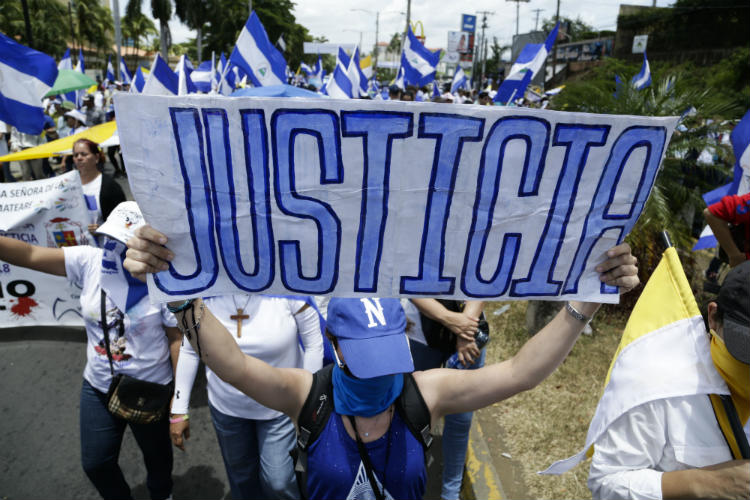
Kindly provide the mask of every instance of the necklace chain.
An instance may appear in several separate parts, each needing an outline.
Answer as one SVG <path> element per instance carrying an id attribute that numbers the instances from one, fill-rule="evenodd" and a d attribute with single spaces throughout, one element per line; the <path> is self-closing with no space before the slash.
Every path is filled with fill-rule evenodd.
<path id="1" fill-rule="evenodd" d="M 248 295 L 246 300 L 242 308 L 241 308 L 244 313 L 246 309 L 249 302 L 252 298 L 252 295 Z M 237 306 L 236 298 L 234 294 L 232 294 L 232 298 L 235 309 L 239 311 L 240 309 L 238 305 Z"/>

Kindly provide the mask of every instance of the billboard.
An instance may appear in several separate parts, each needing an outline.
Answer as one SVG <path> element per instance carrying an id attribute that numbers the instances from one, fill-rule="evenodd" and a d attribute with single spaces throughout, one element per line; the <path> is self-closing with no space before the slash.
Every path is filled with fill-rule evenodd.
<path id="1" fill-rule="evenodd" d="M 461 23 L 461 30 L 467 32 L 474 34 L 476 30 L 476 23 L 477 17 L 476 15 L 462 14 Z"/>

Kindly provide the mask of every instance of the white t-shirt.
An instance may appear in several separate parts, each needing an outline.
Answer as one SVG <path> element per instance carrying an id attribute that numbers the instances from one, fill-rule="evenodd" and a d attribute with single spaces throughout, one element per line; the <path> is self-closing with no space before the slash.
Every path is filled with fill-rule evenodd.
<path id="1" fill-rule="evenodd" d="M 323 343 L 317 312 L 311 307 L 297 313 L 305 305 L 305 301 L 276 297 L 237 294 L 204 299 L 205 305 L 230 333 L 243 352 L 276 367 L 303 368 L 314 373 L 322 367 Z M 211 404 L 222 413 L 235 417 L 258 420 L 269 420 L 282 414 L 261 405 L 231 385 L 221 380 L 213 371 L 206 367 L 208 397 Z M 193 382 L 198 369 L 199 359 L 189 342 L 184 338 L 176 371 L 175 395 L 172 405 L 172 413 L 179 414 L 187 413 Z M 238 322 L 229 317 L 236 314 L 239 307 L 250 317 L 242 321 L 241 337 L 237 337 Z"/>
<path id="2" fill-rule="evenodd" d="M 176 327 L 176 321 L 165 305 L 159 306 L 152 305 L 147 295 L 123 315 L 108 298 L 106 307 L 109 330 L 110 346 L 115 374 L 122 373 L 143 380 L 165 384 L 173 379 L 167 338 L 163 326 Z M 81 288 L 80 302 L 88 339 L 87 352 L 87 362 L 83 376 L 97 390 L 107 392 L 111 381 L 110 366 L 106 351 L 100 320 L 101 312 L 101 289 L 100 285 L 102 250 L 91 246 L 63 247 L 67 279 Z M 124 327 L 124 335 L 120 337 L 116 322 L 121 316 Z"/>
<path id="3" fill-rule="evenodd" d="M 90 218 L 90 223 L 95 224 L 100 224 L 104 222 L 99 200 L 102 182 L 102 176 L 100 173 L 95 179 L 86 184 L 82 184 L 82 188 L 86 204 Z"/>
<path id="4" fill-rule="evenodd" d="M 732 459 L 729 448 L 716 420 L 708 395 L 701 394 L 655 400 L 633 408 L 615 420 L 595 443 L 589 475 L 588 484 L 594 499 L 660 500 L 662 496 L 661 481 L 663 472 L 703 467 L 727 461 Z"/>

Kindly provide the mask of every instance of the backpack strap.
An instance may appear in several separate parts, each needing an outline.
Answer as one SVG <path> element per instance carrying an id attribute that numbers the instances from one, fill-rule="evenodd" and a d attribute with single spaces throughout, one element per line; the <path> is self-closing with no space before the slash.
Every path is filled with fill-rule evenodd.
<path id="1" fill-rule="evenodd" d="M 750 458 L 750 448 L 735 406 L 730 395 L 708 394 L 713 407 L 717 422 L 724 436 L 731 453 L 734 459 L 746 459 Z"/>
<path id="2" fill-rule="evenodd" d="M 433 437 L 431 433 L 431 414 L 411 373 L 404 373 L 404 386 L 401 394 L 396 401 L 396 408 L 399 414 L 406 424 L 411 433 L 418 439 L 426 453 L 433 441 Z"/>
<path id="3" fill-rule="evenodd" d="M 333 395 L 332 374 L 333 364 L 328 364 L 313 374 L 312 386 L 298 417 L 297 422 L 298 429 L 297 438 L 297 446 L 290 452 L 295 464 L 295 473 L 302 498 L 307 498 L 307 451 L 310 445 L 317 439 L 327 423 L 333 408 Z"/>

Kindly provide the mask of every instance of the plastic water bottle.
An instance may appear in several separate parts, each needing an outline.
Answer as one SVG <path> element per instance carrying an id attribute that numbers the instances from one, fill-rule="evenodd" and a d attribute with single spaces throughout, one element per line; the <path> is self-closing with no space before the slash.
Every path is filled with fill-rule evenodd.
<path id="1" fill-rule="evenodd" d="M 445 363 L 445 368 L 461 369 L 465 369 L 469 368 L 459 361 L 458 352 L 455 352 Z M 477 348 L 481 350 L 485 346 L 489 340 L 489 333 L 486 331 L 478 330 L 475 336 L 475 341 Z"/>

